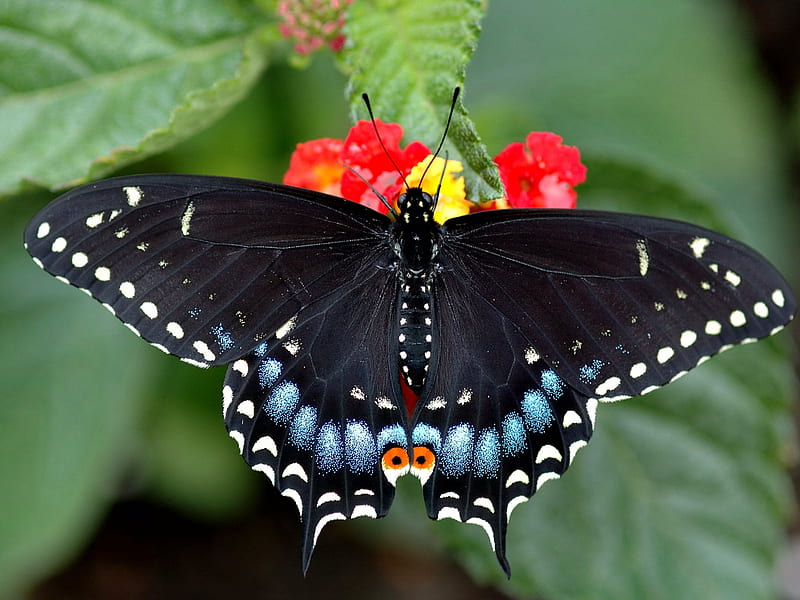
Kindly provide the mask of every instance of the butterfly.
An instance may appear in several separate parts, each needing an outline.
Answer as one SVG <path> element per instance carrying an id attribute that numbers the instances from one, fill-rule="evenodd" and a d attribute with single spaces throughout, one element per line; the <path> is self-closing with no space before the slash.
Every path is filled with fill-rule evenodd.
<path id="1" fill-rule="evenodd" d="M 548 481 L 561 477 L 593 433 L 598 404 L 647 393 L 672 381 L 724 349 L 776 333 L 793 317 L 797 304 L 784 278 L 758 252 L 721 234 L 688 223 L 645 216 L 586 210 L 514 209 L 480 212 L 435 223 L 436 196 L 408 186 L 388 216 L 335 196 L 272 183 L 213 176 L 162 174 L 114 178 L 78 187 L 54 200 L 32 219 L 24 234 L 26 248 L 40 267 L 98 300 L 133 332 L 161 350 L 199 367 L 229 365 L 222 390 L 224 420 L 245 461 L 296 503 L 302 522 L 302 563 L 305 571 L 321 531 L 330 521 L 387 515 L 398 478 L 409 473 L 420 479 L 428 516 L 475 524 L 484 529 L 502 568 L 509 574 L 505 538 L 511 512 Z M 419 398 L 411 411 L 404 402 L 403 385 Z"/>

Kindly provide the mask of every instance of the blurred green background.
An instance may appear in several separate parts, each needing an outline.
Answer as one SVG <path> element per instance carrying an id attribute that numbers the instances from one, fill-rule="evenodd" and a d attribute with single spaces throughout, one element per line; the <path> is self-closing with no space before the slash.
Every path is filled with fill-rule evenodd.
<path id="1" fill-rule="evenodd" d="M 652 464 L 692 462 L 715 452 L 727 458 L 703 466 L 716 474 L 736 463 L 741 470 L 720 484 L 752 483 L 751 496 L 732 506 L 743 527 L 706 541 L 743 595 L 716 595 L 713 585 L 705 597 L 773 598 L 781 586 L 773 559 L 792 512 L 791 482 L 785 470 L 795 463 L 791 418 L 796 391 L 786 352 L 790 333 L 775 342 L 731 351 L 718 369 L 709 364 L 674 386 L 642 400 L 601 408 L 597 437 L 572 468 L 580 473 L 546 487 L 531 504 L 515 513 L 508 545 L 514 580 L 503 582 L 481 531 L 462 534 L 447 525 L 428 523 L 416 482 L 403 482 L 390 517 L 326 528 L 305 581 L 299 571 L 299 530 L 292 503 L 281 498 L 261 475 L 252 474 L 228 439 L 220 414 L 221 369 L 201 371 L 152 350 L 76 290 L 57 283 L 36 268 L 24 252 L 20 238 L 25 222 L 55 194 L 32 190 L 5 199 L 0 206 L 0 373 L 6 388 L 0 400 L 0 596 L 32 598 L 297 597 L 498 598 L 536 593 L 545 598 L 657 597 L 645 593 L 670 577 L 703 580 L 697 573 L 680 575 L 677 556 L 657 564 L 638 564 L 636 552 L 613 549 L 621 559 L 603 563 L 613 547 L 638 533 L 603 527 L 609 505 L 616 523 L 638 509 L 618 500 L 639 493 L 624 466 L 605 457 L 663 452 Z M 578 204 L 587 207 L 619 207 L 646 213 L 697 219 L 705 225 L 723 227 L 770 258 L 796 282 L 799 112 L 796 79 L 800 61 L 797 45 L 782 50 L 780 31 L 800 30 L 800 13 L 770 13 L 780 2 L 708 1 L 639 2 L 638 0 L 490 2 L 474 58 L 468 67 L 464 101 L 492 156 L 533 129 L 553 131 L 580 148 L 589 166 L 589 178 Z M 344 77 L 327 51 L 315 55 L 307 69 L 295 69 L 279 53 L 244 100 L 220 120 L 171 149 L 134 164 L 120 172 L 192 172 L 280 181 L 295 143 L 321 137 L 344 137 L 350 124 Z M 683 422 L 696 432 L 711 432 L 708 447 L 694 454 L 692 446 L 704 437 L 682 434 Z M 614 583 L 620 561 L 636 569 L 637 575 L 619 574 L 625 585 Z M 732 550 L 730 557 L 719 549 L 741 543 L 752 555 Z M 570 519 L 571 496 L 586 520 Z M 568 581 L 571 569 L 586 574 L 585 583 Z M 744 459 L 731 454 L 731 448 L 750 448 Z M 637 441 L 620 452 L 619 440 Z M 635 514 L 631 528 L 649 515 Z M 430 132 L 428 146 L 438 139 L 439 131 Z M 542 545 L 563 538 L 565 546 Z M 727 510 L 725 501 L 709 512 Z M 671 478 L 658 491 L 671 489 Z"/>

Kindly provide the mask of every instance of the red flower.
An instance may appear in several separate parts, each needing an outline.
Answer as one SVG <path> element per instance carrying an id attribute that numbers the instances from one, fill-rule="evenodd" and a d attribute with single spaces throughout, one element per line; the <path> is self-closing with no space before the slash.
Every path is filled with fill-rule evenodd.
<path id="1" fill-rule="evenodd" d="M 402 150 L 399 144 L 404 132 L 400 125 L 392 123 L 384 123 L 376 118 L 375 123 L 386 149 L 381 148 L 372 125 L 369 121 L 361 120 L 352 128 L 345 140 L 341 157 L 343 162 L 351 168 L 344 172 L 341 183 L 341 193 L 344 198 L 358 202 L 386 214 L 388 209 L 376 196 L 365 180 L 379 193 L 393 203 L 404 188 L 403 180 L 389 158 L 393 159 L 403 176 L 408 176 L 413 168 L 431 154 L 430 150 L 421 142 L 413 142 Z"/>
<path id="2" fill-rule="evenodd" d="M 465 199 L 461 162 L 438 159 L 428 168 L 431 151 L 420 142 L 413 142 L 404 148 L 399 147 L 403 132 L 401 125 L 376 120 L 375 124 L 386 147 L 382 149 L 371 122 L 361 120 L 353 127 L 344 141 L 325 138 L 298 145 L 284 179 L 284 183 L 337 195 L 365 205 L 385 214 L 389 211 L 374 192 L 379 193 L 390 202 L 395 202 L 407 183 L 411 186 L 421 185 L 432 195 L 441 182 L 440 196 L 435 218 L 440 222 L 452 217 L 487 209 L 518 207 L 574 208 L 577 195 L 573 187 L 585 180 L 586 168 L 581 164 L 578 148 L 562 145 L 562 138 L 552 133 L 532 132 L 527 136 L 526 144 L 512 143 L 495 158 L 507 196 L 483 205 Z M 442 170 L 446 165 L 447 173 L 442 178 Z M 419 180 L 424 171 L 426 175 L 424 182 Z"/>
<path id="3" fill-rule="evenodd" d="M 575 208 L 577 194 L 572 187 L 584 181 L 586 176 L 586 168 L 581 164 L 579 150 L 575 147 L 562 145 L 562 138 L 556 134 L 544 132 L 532 132 L 527 136 L 525 145 L 518 142 L 511 144 L 495 157 L 505 189 L 508 202 L 512 207 L 525 208 L 545 207 L 550 208 Z"/>
<path id="4" fill-rule="evenodd" d="M 341 195 L 340 184 L 344 170 L 341 157 L 343 144 L 341 140 L 326 138 L 298 144 L 295 151 L 292 155 L 289 168 L 285 175 L 283 180 L 285 184 L 319 191 L 337 196 Z"/>

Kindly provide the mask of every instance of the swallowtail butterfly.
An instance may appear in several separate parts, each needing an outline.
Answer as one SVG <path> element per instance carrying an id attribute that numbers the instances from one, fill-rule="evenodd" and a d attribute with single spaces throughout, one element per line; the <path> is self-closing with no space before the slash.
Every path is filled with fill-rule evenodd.
<path id="1" fill-rule="evenodd" d="M 504 542 L 510 514 L 546 482 L 563 474 L 593 433 L 597 404 L 643 394 L 667 384 L 722 350 L 778 332 L 793 316 L 797 304 L 784 278 L 756 251 L 721 234 L 691 224 L 651 217 L 584 210 L 515 209 L 479 212 L 437 224 L 432 217 L 436 199 L 418 188 L 407 188 L 392 218 L 338 197 L 278 184 L 222 177 L 162 174 L 117 178 L 84 185 L 59 197 L 35 216 L 25 230 L 25 246 L 39 267 L 97 299 L 132 331 L 165 352 L 202 367 L 229 365 L 222 392 L 224 421 L 246 462 L 296 503 L 303 523 L 303 569 L 324 526 L 333 520 L 385 516 L 392 502 L 397 478 L 410 472 L 420 479 L 429 517 L 477 524 L 485 530 L 502 568 L 508 573 Z M 400 377 L 420 398 L 410 414 L 403 400 Z"/>

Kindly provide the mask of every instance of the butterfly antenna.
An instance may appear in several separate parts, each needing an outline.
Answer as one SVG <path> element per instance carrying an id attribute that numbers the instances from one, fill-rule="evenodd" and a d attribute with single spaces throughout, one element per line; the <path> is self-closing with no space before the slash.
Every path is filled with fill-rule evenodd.
<path id="1" fill-rule="evenodd" d="M 382 204 L 388 208 L 389 212 L 396 216 L 398 216 L 395 210 L 384 196 L 365 178 L 355 169 L 347 164 L 341 165 L 348 170 L 361 180 L 374 194 L 378 197 Z"/>
<path id="2" fill-rule="evenodd" d="M 447 151 L 445 151 L 445 162 L 435 194 L 433 198 L 433 208 L 435 212 L 438 201 L 444 178 L 446 174 L 447 168 L 447 163 L 449 160 L 449 155 Z"/>
<path id="3" fill-rule="evenodd" d="M 450 109 L 444 130 L 441 138 L 436 150 L 433 154 L 433 157 L 425 169 L 419 181 L 423 182 L 428 170 L 432 164 L 434 159 L 437 157 L 442 148 L 449 130 L 457 99 L 460 93 L 460 86 L 455 86 Z M 440 182 L 440 188 L 441 186 L 441 180 Z M 438 196 L 438 189 L 437 194 Z"/>
<path id="4" fill-rule="evenodd" d="M 378 141 L 381 147 L 391 163 L 398 173 L 404 184 L 407 190 L 409 186 L 402 171 L 393 158 L 391 154 L 386 147 L 382 139 L 376 124 L 374 116 L 367 93 L 362 93 L 362 99 L 364 102 L 368 111 L 369 116 Z"/>

